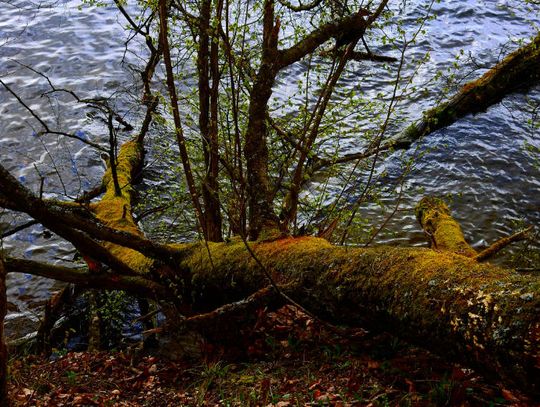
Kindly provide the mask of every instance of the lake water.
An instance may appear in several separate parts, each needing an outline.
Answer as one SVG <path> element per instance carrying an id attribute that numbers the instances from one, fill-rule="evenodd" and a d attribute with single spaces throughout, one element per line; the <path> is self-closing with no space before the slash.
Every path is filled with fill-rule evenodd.
<path id="1" fill-rule="evenodd" d="M 376 239 L 376 243 L 415 245 L 426 244 L 411 210 L 422 193 L 452 196 L 452 212 L 463 226 L 467 239 L 476 247 L 482 247 L 515 229 L 515 222 L 540 225 L 540 171 L 525 148 L 527 143 L 540 147 L 539 132 L 527 124 L 540 100 L 540 88 L 535 87 L 526 95 L 512 95 L 486 112 L 460 121 L 425 138 L 408 155 L 422 153 L 404 184 L 401 209 Z M 93 141 L 104 141 L 103 126 L 88 118 L 82 106 L 74 106 L 72 98 L 64 94 L 49 99 L 41 95 L 49 89 L 46 81 L 24 65 L 46 74 L 55 85 L 76 91 L 81 97 L 112 96 L 112 102 L 121 113 L 133 121 L 138 117 L 127 92 L 138 81 L 131 67 L 139 63 L 136 53 L 126 52 L 125 43 L 130 36 L 122 28 L 125 22 L 113 8 L 86 7 L 80 11 L 78 1 L 42 2 L 40 8 L 24 0 L 0 1 L 0 76 L 28 105 L 54 128 L 66 130 Z M 522 2 L 468 0 L 464 1 L 445 1 L 434 6 L 435 20 L 426 23 L 426 33 L 412 49 L 410 56 L 420 57 L 430 50 L 428 62 L 420 69 L 416 80 L 418 85 L 433 78 L 439 69 L 448 75 L 455 57 L 463 50 L 461 74 L 473 65 L 464 63 L 468 55 L 474 56 L 478 76 L 499 58 L 501 49 L 515 49 L 517 39 L 527 39 L 537 32 L 538 15 L 518 7 Z M 72 197 L 98 183 L 104 167 L 98 154 L 83 143 L 54 136 L 36 137 L 34 129 L 39 127 L 29 114 L 3 87 L 0 91 L 0 160 L 21 181 L 35 188 L 44 177 L 44 197 Z M 58 286 L 49 280 L 23 275 L 9 275 L 8 286 L 11 309 L 8 321 L 21 335 L 34 329 L 28 320 L 38 321 L 40 305 Z M 73 261 L 74 251 L 70 244 L 45 234 L 39 225 L 2 240 L 3 247 L 18 256 L 61 263 Z M 354 64 L 343 80 L 349 87 L 360 87 L 365 96 L 391 85 L 383 69 L 375 64 Z M 444 81 L 439 79 L 429 93 L 399 106 L 403 114 L 415 119 L 440 96 Z M 298 64 L 291 68 L 276 87 L 274 102 L 276 106 L 296 92 L 295 81 L 305 73 L 306 65 Z M 381 224 L 391 209 L 395 198 L 394 194 L 381 197 L 387 208 L 365 204 L 359 212 L 376 225 Z M 408 1 L 407 12 L 402 16 L 412 30 L 414 20 L 422 13 L 422 0 Z M 386 176 L 383 180 L 391 185 L 400 174 L 399 160 L 395 157 L 385 163 Z M 25 222 L 24 216 L 0 213 L 0 232 Z M 349 134 L 341 141 L 347 151 L 358 149 L 353 137 Z M 328 203 L 339 193 L 340 184 L 333 182 Z M 350 201 L 363 188 L 361 182 L 350 189 Z M 354 122 L 344 122 L 342 131 L 354 129 Z M 147 171 L 157 173 L 163 170 L 156 164 Z M 138 51 L 138 45 L 131 41 L 132 50 Z M 369 82 L 360 79 L 370 76 Z"/>

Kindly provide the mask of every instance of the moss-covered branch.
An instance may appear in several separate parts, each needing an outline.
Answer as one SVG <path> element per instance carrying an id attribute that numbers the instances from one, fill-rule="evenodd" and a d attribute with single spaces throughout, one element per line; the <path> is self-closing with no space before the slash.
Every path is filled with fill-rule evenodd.
<path id="1" fill-rule="evenodd" d="M 450 125 L 464 116 L 484 111 L 489 107 L 499 102 L 510 93 L 526 90 L 537 83 L 540 78 L 540 34 L 538 34 L 531 43 L 516 50 L 489 70 L 481 77 L 464 85 L 453 97 L 425 112 L 420 120 L 408 126 L 402 133 L 374 148 L 369 148 L 361 152 L 346 154 L 336 158 L 316 158 L 307 173 L 311 174 L 331 166 L 364 159 L 384 151 L 407 149 L 416 141 L 432 132 Z"/>
<path id="2" fill-rule="evenodd" d="M 441 199 L 433 197 L 425 197 L 420 201 L 415 210 L 417 219 L 424 230 L 430 238 L 432 248 L 438 250 L 444 250 L 470 257 L 474 257 L 478 254 L 465 240 L 460 225 L 452 218 L 448 207 Z"/>
<path id="3" fill-rule="evenodd" d="M 127 232 L 134 236 L 144 238 L 143 234 L 135 223 L 132 215 L 133 177 L 142 162 L 143 146 L 135 141 L 128 141 L 121 146 L 117 157 L 116 176 L 121 187 L 119 195 L 117 192 L 111 166 L 107 169 L 102 182 L 105 188 L 105 193 L 102 198 L 92 209 L 97 219 L 107 226 L 117 230 Z M 153 261 L 140 252 L 111 242 L 104 242 L 103 246 L 116 257 L 120 259 L 138 273 L 146 273 L 152 265 Z"/>
<path id="4" fill-rule="evenodd" d="M 504 237 L 500 239 L 491 245 L 487 248 L 483 250 L 475 256 L 475 261 L 484 261 L 490 258 L 497 253 L 507 246 L 514 242 L 515 242 L 527 239 L 531 234 L 534 227 L 530 226 L 524 230 L 515 233 L 509 236 Z"/>
<path id="5" fill-rule="evenodd" d="M 388 143 L 395 148 L 407 148 L 416 140 L 434 131 L 450 125 L 464 116 L 484 111 L 489 107 L 499 102 L 506 96 L 511 93 L 525 90 L 537 83 L 540 78 L 540 32 L 530 43 L 514 51 L 476 80 L 467 83 L 449 100 L 425 112 L 421 120 L 411 125 L 398 137 Z"/>

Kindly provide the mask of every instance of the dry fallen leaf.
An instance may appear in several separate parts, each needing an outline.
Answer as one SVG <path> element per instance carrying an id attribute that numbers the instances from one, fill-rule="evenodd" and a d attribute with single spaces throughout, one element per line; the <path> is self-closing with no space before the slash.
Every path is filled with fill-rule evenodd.
<path id="1" fill-rule="evenodd" d="M 369 369 L 378 369 L 380 367 L 380 363 L 377 361 L 372 360 L 368 361 L 367 365 Z"/>
<path id="2" fill-rule="evenodd" d="M 507 401 L 514 402 L 518 402 L 520 401 L 510 390 L 502 388 L 501 392 L 503 396 Z"/>

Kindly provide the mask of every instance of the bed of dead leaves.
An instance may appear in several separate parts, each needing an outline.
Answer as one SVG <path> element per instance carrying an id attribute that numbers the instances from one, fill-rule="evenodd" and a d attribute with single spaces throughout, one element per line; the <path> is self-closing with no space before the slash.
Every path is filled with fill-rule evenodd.
<path id="1" fill-rule="evenodd" d="M 336 406 L 496 406 L 500 405 L 523 406 L 540 405 L 513 389 L 486 380 L 470 369 L 444 361 L 425 350 L 405 343 L 388 334 L 370 335 L 361 330 L 348 332 L 348 338 L 335 334 L 293 307 L 287 306 L 276 312 L 261 312 L 256 326 L 243 333 L 236 346 L 202 343 L 205 359 L 196 361 L 170 361 L 165 357 L 125 350 L 113 352 L 57 352 L 48 358 L 32 356 L 12 360 L 10 367 L 10 393 L 15 406 L 276 406 L 282 407 L 331 405 Z"/>

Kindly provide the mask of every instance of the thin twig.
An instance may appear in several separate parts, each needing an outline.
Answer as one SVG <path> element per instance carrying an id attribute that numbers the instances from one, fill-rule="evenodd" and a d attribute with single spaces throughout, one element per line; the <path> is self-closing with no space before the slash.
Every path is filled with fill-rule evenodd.
<path id="1" fill-rule="evenodd" d="M 32 220 L 3 233 L 0 235 L 0 239 L 3 239 L 12 235 L 18 232 L 35 225 L 39 223 L 38 221 L 34 220 Z"/>
<path id="2" fill-rule="evenodd" d="M 106 149 L 98 144 L 92 142 L 74 134 L 51 130 L 47 124 L 26 104 L 18 94 L 14 91 L 4 82 L 0 79 L 0 84 L 10 93 L 11 93 L 20 104 L 40 123 L 44 130 L 37 134 L 52 134 L 59 135 L 78 140 L 101 151 L 106 151 Z"/>

